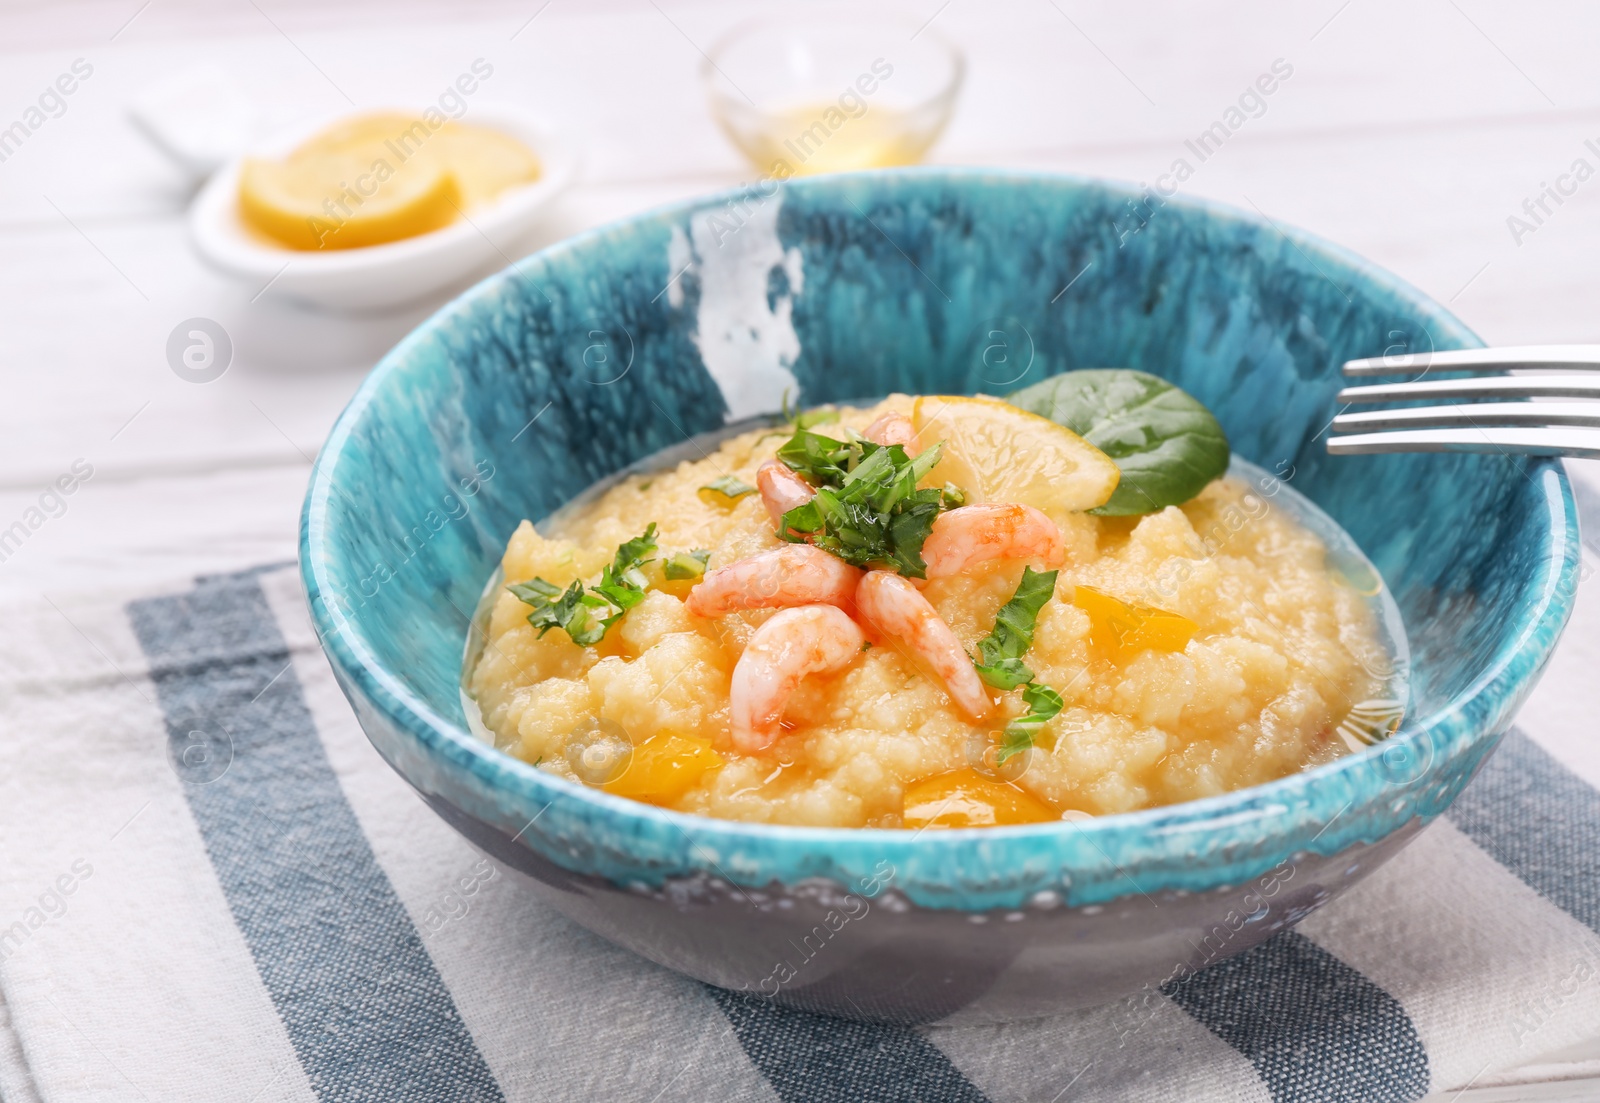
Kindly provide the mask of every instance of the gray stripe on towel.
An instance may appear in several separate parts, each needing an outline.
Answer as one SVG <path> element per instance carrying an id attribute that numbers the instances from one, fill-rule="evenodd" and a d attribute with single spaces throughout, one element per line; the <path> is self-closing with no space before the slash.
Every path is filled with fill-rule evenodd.
<path id="1" fill-rule="evenodd" d="M 745 1051 L 785 1103 L 987 1103 L 987 1097 L 974 1086 L 937 1046 L 909 1027 L 856 1022 L 781 1007 L 766 1000 L 707 986 L 730 1021 Z"/>
<path id="2" fill-rule="evenodd" d="M 504 1099 L 405 910 L 380 866 L 329 764 L 256 574 L 201 579 L 192 593 L 133 602 L 127 609 L 151 670 L 166 720 L 170 755 L 232 914 L 319 1099 L 427 1103 Z"/>
<path id="3" fill-rule="evenodd" d="M 1251 1061 L 1277 1103 L 1312 1101 L 1319 1103 L 1409 1103 L 1428 1093 L 1429 1060 L 1412 1021 L 1397 1000 L 1357 971 L 1293 930 L 1281 932 L 1263 944 L 1184 979 L 1164 985 L 1163 991 L 1188 1013 Z"/>
<path id="4" fill-rule="evenodd" d="M 1459 829 L 1518 878 L 1596 933 L 1600 933 L 1600 794 L 1528 737 L 1514 727 L 1446 814 Z"/>

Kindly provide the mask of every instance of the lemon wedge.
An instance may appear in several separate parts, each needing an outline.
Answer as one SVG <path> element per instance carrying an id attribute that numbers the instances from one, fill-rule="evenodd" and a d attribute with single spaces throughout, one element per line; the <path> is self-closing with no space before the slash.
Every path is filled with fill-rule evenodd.
<path id="1" fill-rule="evenodd" d="M 461 207 L 468 209 L 488 203 L 508 189 L 538 179 L 542 168 L 536 155 L 518 139 L 490 127 L 450 121 L 430 132 L 422 120 L 395 113 L 378 113 L 348 119 L 321 133 L 295 155 L 318 148 L 358 152 L 370 158 L 383 158 L 396 166 L 421 164 L 447 171 L 456 179 Z"/>
<path id="2" fill-rule="evenodd" d="M 1115 490 L 1121 474 L 1115 462 L 1076 433 L 1048 419 L 990 397 L 921 396 L 914 402 L 912 420 L 922 448 L 944 440 L 944 452 L 926 481 L 932 486 L 950 482 L 965 491 L 970 502 L 1006 502 L 1032 506 L 1049 514 L 1093 509 L 1105 503 Z"/>
<path id="3" fill-rule="evenodd" d="M 527 146 L 511 136 L 487 127 L 448 123 L 436 136 L 439 146 L 435 154 L 456 178 L 464 207 L 470 209 L 488 204 L 509 189 L 538 179 L 543 169 L 539 160 Z"/>

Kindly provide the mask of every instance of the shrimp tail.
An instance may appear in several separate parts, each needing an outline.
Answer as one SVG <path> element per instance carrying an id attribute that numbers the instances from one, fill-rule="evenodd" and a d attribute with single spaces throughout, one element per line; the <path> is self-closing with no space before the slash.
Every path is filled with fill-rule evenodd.
<path id="1" fill-rule="evenodd" d="M 883 446 L 901 445 L 909 456 L 914 456 L 920 450 L 917 445 L 917 434 L 913 422 L 902 413 L 892 411 L 881 416 L 869 425 L 862 435 L 869 441 Z"/>
<path id="2" fill-rule="evenodd" d="M 796 473 L 778 460 L 768 460 L 759 467 L 756 473 L 756 483 L 764 505 L 774 525 L 782 529 L 784 516 L 791 510 L 806 504 L 814 497 L 815 489 Z"/>
<path id="3" fill-rule="evenodd" d="M 860 616 L 874 629 L 885 637 L 899 642 L 919 661 L 939 677 L 953 701 L 972 719 L 981 720 L 992 710 L 992 704 L 971 661 L 953 632 L 925 596 L 906 579 L 891 571 L 871 571 L 864 576 L 857 590 L 856 601 Z"/>

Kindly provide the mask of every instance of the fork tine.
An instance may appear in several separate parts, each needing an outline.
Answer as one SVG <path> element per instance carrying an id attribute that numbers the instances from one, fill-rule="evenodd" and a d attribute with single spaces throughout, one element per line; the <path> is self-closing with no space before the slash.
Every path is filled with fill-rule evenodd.
<path id="1" fill-rule="evenodd" d="M 1419 452 L 1513 453 L 1541 456 L 1568 456 L 1582 458 L 1600 458 L 1600 431 L 1580 428 L 1490 428 L 1419 429 L 1329 437 L 1327 452 L 1337 455 Z"/>
<path id="2" fill-rule="evenodd" d="M 1337 401 L 1344 404 L 1421 399 L 1466 398 L 1526 398 L 1541 397 L 1600 398 L 1600 376 L 1576 375 L 1527 375 L 1416 381 L 1345 388 L 1338 393 Z"/>
<path id="3" fill-rule="evenodd" d="M 1397 357 L 1378 357 L 1352 360 L 1343 364 L 1343 373 L 1349 376 L 1372 376 L 1410 374 L 1426 371 L 1481 372 L 1526 368 L 1600 370 L 1600 345 L 1551 345 L 1438 351 Z"/>
<path id="4" fill-rule="evenodd" d="M 1493 402 L 1377 410 L 1339 414 L 1330 425 L 1334 432 L 1343 433 L 1389 429 L 1440 427 L 1539 426 L 1581 426 L 1600 428 L 1600 403 L 1527 401 L 1523 402 Z"/>

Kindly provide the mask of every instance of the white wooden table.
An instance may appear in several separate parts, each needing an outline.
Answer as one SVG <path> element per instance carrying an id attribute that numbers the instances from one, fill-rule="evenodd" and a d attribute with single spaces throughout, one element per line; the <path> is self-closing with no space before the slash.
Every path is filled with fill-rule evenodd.
<path id="1" fill-rule="evenodd" d="M 369 8 L 346 0 L 74 0 L 11 2 L 0 13 L 0 129 L 22 114 L 78 58 L 93 68 L 57 117 L 48 118 L 0 163 L 0 530 L 26 514 L 45 486 L 82 459 L 93 477 L 0 564 L 0 602 L 78 587 L 113 588 L 294 557 L 298 512 L 311 458 L 365 371 L 433 306 L 355 318 L 285 308 L 202 266 L 184 237 L 188 182 L 127 123 L 128 102 L 160 77 L 201 61 L 218 61 L 255 97 L 285 109 L 428 100 L 477 56 L 494 64 L 493 98 L 526 103 L 582 138 L 587 163 L 583 178 L 531 240 L 499 243 L 512 257 L 619 215 L 755 178 L 712 125 L 698 81 L 699 50 L 757 5 L 661 0 L 402 1 Z M 1574 0 L 1529 6 L 1504 0 L 1245 2 L 1205 8 L 1163 0 L 1126 8 L 1069 0 L 910 0 L 909 8 L 968 51 L 969 83 L 934 162 L 1050 168 L 1151 182 L 1277 58 L 1293 65 L 1293 75 L 1184 187 L 1341 241 L 1446 303 L 1491 343 L 1600 342 L 1600 179 L 1584 182 L 1531 233 L 1513 234 L 1506 221 L 1581 157 L 1600 171 L 1600 88 L 1594 61 L 1600 10 Z M 222 379 L 202 387 L 179 379 L 166 363 L 166 337 L 180 320 L 216 318 L 233 337 L 235 360 Z M 1533 707 L 1600 709 L 1600 693 L 1559 655 L 1549 679 L 1566 682 L 1560 702 L 1543 691 Z"/>
<path id="2" fill-rule="evenodd" d="M 709 120 L 696 73 L 701 48 L 753 6 L 636 0 L 384 5 L 277 0 L 206 5 L 190 0 L 38 2 L 0 10 L 0 125 L 17 117 L 78 57 L 94 74 L 0 165 L 0 529 L 25 512 L 43 487 L 81 457 L 95 468 L 92 480 L 0 566 L 0 597 L 289 558 L 308 461 L 363 373 L 427 308 L 355 319 L 285 308 L 203 267 L 184 240 L 185 179 L 126 122 L 127 103 L 157 79 L 186 65 L 215 59 L 262 101 L 313 108 L 429 98 L 476 56 L 494 63 L 493 95 L 530 104 L 583 137 L 587 172 L 533 241 L 502 243 L 512 255 L 635 210 L 754 178 Z M 1140 6 L 1137 20 L 1076 0 L 916 0 L 920 13 L 970 54 L 965 98 L 933 160 L 1065 169 L 1151 182 L 1278 57 L 1295 68 L 1268 106 L 1199 169 L 1184 191 L 1249 207 L 1345 243 L 1448 303 L 1489 341 L 1600 340 L 1592 294 L 1600 284 L 1600 182 L 1588 183 L 1518 245 L 1505 220 L 1580 155 L 1600 132 L 1600 94 L 1591 51 L 1600 16 L 1576 2 L 1542 5 L 1534 18 L 1513 3 L 1445 0 L 1402 7 L 1359 0 L 1304 4 L 1244 3 L 1202 10 L 1168 0 Z M 236 359 L 224 378 L 203 387 L 180 380 L 165 363 L 165 339 L 179 320 L 214 317 L 231 333 Z"/>

